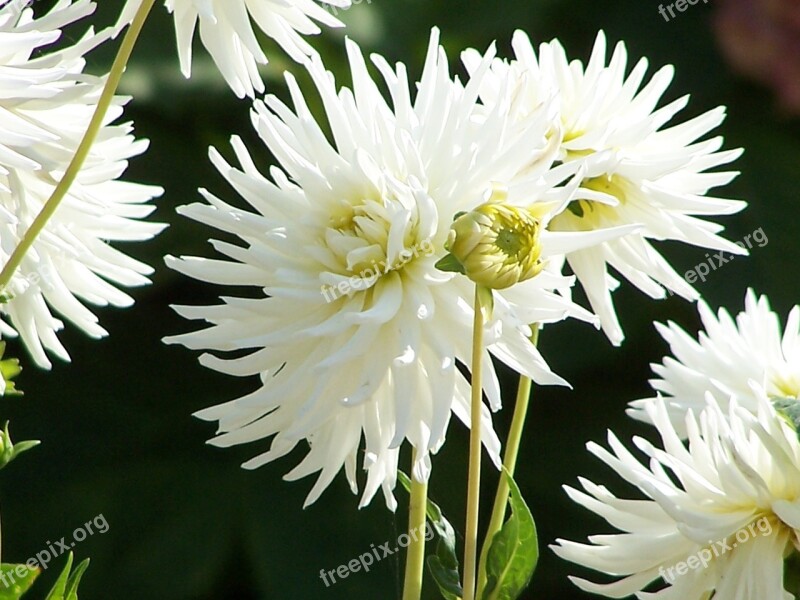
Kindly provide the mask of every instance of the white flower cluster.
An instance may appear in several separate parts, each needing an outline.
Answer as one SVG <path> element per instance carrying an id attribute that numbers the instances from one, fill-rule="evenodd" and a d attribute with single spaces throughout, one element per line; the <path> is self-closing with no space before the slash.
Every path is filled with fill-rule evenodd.
<path id="1" fill-rule="evenodd" d="M 63 29 L 91 16 L 97 5 L 91 0 L 59 0 L 46 11 L 30 2 L 0 0 L 0 264 L 5 266 L 31 230 L 37 236 L 3 289 L 0 299 L 0 334 L 5 338 L 19 335 L 37 365 L 50 367 L 50 354 L 67 361 L 70 357 L 56 335 L 66 319 L 94 338 L 107 334 L 86 304 L 125 307 L 134 301 L 119 288 L 146 285 L 151 268 L 124 254 L 111 243 L 148 240 L 163 229 L 163 225 L 143 221 L 155 208 L 149 202 L 163 191 L 159 188 L 120 181 L 129 159 L 146 151 L 147 141 L 133 138 L 131 123 L 116 124 L 128 99 L 115 96 L 75 180 L 42 229 L 32 227 L 71 164 L 98 108 L 107 79 L 85 72 L 85 54 L 118 34 L 130 22 L 143 4 L 141 0 L 128 0 L 116 26 L 97 33 L 91 28 L 77 42 L 52 45 L 60 40 Z M 297 60 L 303 60 L 314 51 L 300 35 L 319 33 L 317 22 L 333 26 L 342 24 L 314 0 L 213 0 L 167 0 L 167 8 L 174 13 L 181 65 L 187 77 L 190 72 L 192 39 L 199 22 L 200 36 L 236 95 L 253 95 L 264 88 L 256 66 L 267 61 L 250 24 L 250 18 Z M 334 6 L 347 7 L 350 0 L 334 0 Z"/>
<path id="2" fill-rule="evenodd" d="M 745 203 L 708 195 L 737 175 L 720 169 L 740 156 L 741 150 L 724 150 L 722 137 L 707 137 L 726 117 L 723 107 L 675 124 L 689 96 L 660 105 L 674 72 L 665 66 L 648 79 L 645 58 L 629 68 L 626 47 L 619 43 L 608 59 L 605 35 L 600 33 L 588 62 L 570 61 L 558 40 L 534 47 L 524 33 L 514 34 L 512 59 L 470 49 L 461 54 L 469 79 L 454 78 L 434 29 L 420 79 L 409 83 L 405 66 L 371 56 L 391 99 L 383 97 L 357 44 L 346 43 L 353 86 L 339 88 L 316 54 L 304 61 L 324 107 L 325 123 L 318 125 L 293 75 L 286 74 L 291 106 L 271 95 L 254 102 L 252 125 L 279 165 L 263 175 L 240 139 L 233 137 L 236 166 L 212 149 L 210 159 L 250 208 L 243 210 L 202 189 L 205 201 L 179 209 L 182 214 L 240 239 L 242 243 L 212 242 L 222 259 L 168 257 L 168 264 L 189 276 L 220 285 L 256 285 L 263 295 L 255 298 L 225 298 L 220 306 L 177 306 L 184 318 L 208 322 L 209 327 L 167 339 L 210 352 L 200 357 L 204 366 L 237 376 L 259 375 L 262 384 L 251 394 L 202 411 L 197 416 L 219 422 L 218 446 L 270 439 L 269 449 L 244 465 L 251 469 L 286 455 L 304 441 L 310 451 L 286 479 L 319 474 L 307 501 L 313 503 L 343 468 L 354 493 L 359 491 L 358 461 L 366 472 L 361 506 L 381 488 L 391 509 L 400 449 L 405 441 L 415 449 L 414 477 L 428 480 L 431 455 L 443 445 L 451 414 L 469 426 L 467 381 L 457 366 L 469 364 L 472 287 L 468 279 L 443 270 L 452 219 L 500 196 L 507 205 L 537 217 L 525 241 L 542 263 L 527 265 L 533 276 L 494 290 L 494 314 L 486 329 L 483 440 L 496 462 L 499 448 L 488 411 L 500 408 L 500 391 L 492 357 L 541 384 L 564 384 L 529 340 L 533 323 L 547 325 L 572 317 L 601 325 L 614 345 L 625 339 L 611 296 L 623 278 L 654 299 L 673 293 L 695 301 L 701 296 L 658 252 L 654 243 L 672 240 L 723 253 L 746 254 L 746 249 L 721 237 L 722 227 L 707 218 L 739 212 Z M 674 324 L 659 328 L 676 356 L 655 367 L 657 397 L 634 402 L 631 415 L 654 424 L 662 445 L 633 440 L 650 462 L 643 464 L 609 433 L 610 452 L 593 443 L 588 448 L 643 494 L 645 499 L 620 499 L 604 487 L 582 479 L 583 491 L 567 488 L 571 499 L 600 515 L 623 533 L 591 537 L 586 545 L 560 540 L 554 550 L 562 557 L 621 579 L 603 585 L 575 578 L 581 589 L 609 596 L 690 600 L 793 597 L 783 588 L 783 557 L 800 544 L 800 331 L 800 309 L 793 310 L 785 333 L 765 300 L 748 293 L 745 312 L 734 322 L 724 311 L 716 318 L 703 301 L 699 309 L 706 331 L 695 340 Z M 321 298 L 320 290 L 335 288 L 373 264 L 396 264 L 401 251 L 431 241 L 436 250 L 369 279 L 334 298 Z M 520 238 L 501 230 L 482 229 L 478 218 L 461 222 L 472 231 L 471 250 L 492 239 L 508 251 L 503 260 L 474 256 L 474 264 L 506 266 Z M 227 78 L 239 95 L 261 90 L 255 80 L 228 71 Z M 571 287 L 580 282 L 597 317 L 571 302 Z M 221 59 L 209 34 L 205 44 Z"/>
<path id="3" fill-rule="evenodd" d="M 47 368 L 50 364 L 47 352 L 67 361 L 69 356 L 55 334 L 64 326 L 54 312 L 95 338 L 106 334 L 95 316 L 84 304 L 128 306 L 134 301 L 119 288 L 146 284 L 151 268 L 123 254 L 108 242 L 141 241 L 155 236 L 164 226 L 142 221 L 155 208 L 148 202 L 162 193 L 159 188 L 120 181 L 129 159 L 144 152 L 148 142 L 133 139 L 131 123 L 113 124 L 122 114 L 126 98 L 115 98 L 101 131 L 74 185 L 32 246 L 4 291 L 0 327 L 3 337 L 19 335 L 36 363 Z M 91 29 L 75 43 L 51 52 L 46 48 L 61 37 L 61 29 L 91 14 L 96 6 L 89 0 L 60 0 L 49 12 L 35 19 L 33 10 L 20 3 L 5 4 L 0 11 L 0 217 L 0 264 L 5 264 L 67 169 L 95 110 L 105 79 L 86 74 L 84 55 L 110 37 L 111 31 L 96 33 Z"/>
<path id="4" fill-rule="evenodd" d="M 744 310 L 735 320 L 724 310 L 717 316 L 702 302 L 699 311 L 705 328 L 695 339 L 673 323 L 658 328 L 674 354 L 653 367 L 658 377 L 651 383 L 660 395 L 633 403 L 632 414 L 653 424 L 662 440 L 659 446 L 637 437 L 633 441 L 646 460 L 639 460 L 609 431 L 610 451 L 592 442 L 587 448 L 641 493 L 638 499 L 617 497 L 605 487 L 581 478 L 582 491 L 566 487 L 571 499 L 602 517 L 621 533 L 589 537 L 589 545 L 560 540 L 553 550 L 561 557 L 621 579 L 603 584 L 572 578 L 581 589 L 614 598 L 628 597 L 685 600 L 760 598 L 789 599 L 795 597 L 784 588 L 783 559 L 800 546 L 800 441 L 797 436 L 800 413 L 800 307 L 795 306 L 782 333 L 778 316 L 770 309 L 767 299 L 748 291 Z M 662 583 L 658 591 L 648 591 L 658 579 Z"/>
<path id="5" fill-rule="evenodd" d="M 217 306 L 176 306 L 181 315 L 209 326 L 166 339 L 205 353 L 201 364 L 233 376 L 259 376 L 261 385 L 250 394 L 204 410 L 197 416 L 219 422 L 218 446 L 270 440 L 267 449 L 244 465 L 252 469 L 306 446 L 308 454 L 286 479 L 319 474 L 307 501 L 314 502 L 342 469 L 363 507 L 380 491 L 392 510 L 400 450 L 406 442 L 414 448 L 414 478 L 426 482 L 453 415 L 469 427 L 481 427 L 487 452 L 499 463 L 499 442 L 490 414 L 502 405 L 495 360 L 541 384 L 569 385 L 553 372 L 531 339 L 534 324 L 547 326 L 573 317 L 602 327 L 614 345 L 625 339 L 611 296 L 623 278 L 654 299 L 674 293 L 694 301 L 700 296 L 656 250 L 655 242 L 671 240 L 730 254 L 747 253 L 743 246 L 726 240 L 710 217 L 736 213 L 745 203 L 707 195 L 737 175 L 720 169 L 740 156 L 710 134 L 725 118 L 723 107 L 674 124 L 689 96 L 660 105 L 674 72 L 665 66 L 648 79 L 645 58 L 629 68 L 626 47 L 619 43 L 608 58 L 606 37 L 600 32 L 588 62 L 570 61 L 558 40 L 534 47 L 524 33 L 514 34 L 512 59 L 470 49 L 461 54 L 468 78 L 455 78 L 434 28 L 419 81 L 409 81 L 406 66 L 373 54 L 370 66 L 355 41 L 346 42 L 352 85 L 341 87 L 303 36 L 340 23 L 315 0 L 165 0 L 175 22 L 181 67 L 188 77 L 195 30 L 237 97 L 252 97 L 252 127 L 279 164 L 262 174 L 241 138 L 232 138 L 234 165 L 212 148 L 211 161 L 247 206 L 244 210 L 202 189 L 204 201 L 179 208 L 179 213 L 241 240 L 211 242 L 221 258 L 167 257 L 169 266 L 203 282 L 256 287 L 254 298 L 227 297 Z M 602 585 L 575 578 L 581 589 L 610 596 L 688 600 L 794 597 L 783 587 L 783 559 L 800 541 L 800 307 L 791 312 L 784 332 L 767 301 L 750 292 L 737 319 L 698 303 L 705 331 L 694 338 L 673 323 L 658 328 L 675 355 L 654 366 L 656 396 L 632 403 L 631 415 L 654 425 L 661 437 L 659 446 L 635 437 L 644 464 L 609 432 L 610 451 L 591 443 L 589 449 L 645 497 L 626 500 L 587 480 L 567 492 L 574 501 L 603 517 L 622 533 L 590 537 L 588 545 L 559 540 L 554 549 L 561 557 L 620 579 Z M 146 150 L 127 124 L 116 124 L 126 100 L 116 96 L 75 182 L 2 291 L 0 334 L 21 337 L 37 364 L 48 367 L 48 354 L 69 359 L 56 334 L 64 326 L 56 313 L 94 337 L 105 333 L 86 304 L 125 306 L 133 300 L 119 288 L 145 284 L 150 270 L 110 244 L 151 239 L 163 226 L 144 221 L 161 189 L 120 180 L 129 159 Z M 42 15 L 20 2 L 0 1 L 0 263 L 6 264 L 66 172 L 97 109 L 106 79 L 85 73 L 85 54 L 124 29 L 149 6 L 142 0 L 128 0 L 116 26 L 51 50 L 64 28 L 93 13 L 92 0 L 60 0 Z M 440 267 L 450 258 L 452 219 L 486 209 L 460 222 L 469 243 L 455 245 L 488 278 L 501 267 L 509 280 L 493 287 L 494 305 L 481 358 L 486 399 L 479 424 L 470 422 L 469 383 L 461 366 L 470 364 L 474 287 L 468 278 Z M 291 103 L 266 95 L 258 67 L 267 62 L 255 29 L 274 39 L 311 77 L 325 115 L 319 123 L 292 73 L 285 73 Z M 584 289 L 593 313 L 570 299 L 576 282 Z M 524 237 L 506 229 L 515 218 L 527 226 Z M 494 244 L 500 255 L 479 254 Z"/>
<path id="6" fill-rule="evenodd" d="M 216 445 L 227 446 L 271 438 L 268 450 L 245 465 L 248 469 L 282 457 L 304 441 L 311 450 L 289 479 L 320 473 L 308 500 L 312 503 L 343 468 L 354 492 L 358 490 L 357 462 L 367 471 L 362 506 L 381 488 L 391 508 L 399 452 L 404 440 L 416 449 L 415 476 L 424 481 L 430 472 L 430 456 L 443 445 L 451 413 L 470 426 L 467 406 L 468 382 L 456 365 L 470 363 L 473 286 L 467 278 L 437 270 L 454 215 L 471 210 L 499 193 L 507 204 L 531 211 L 540 222 L 541 274 L 495 293 L 494 320 L 488 325 L 485 392 L 491 410 L 500 408 L 500 391 L 492 357 L 541 384 L 564 384 L 529 340 L 531 323 L 548 324 L 572 317 L 603 325 L 615 344 L 623 339 L 609 295 L 617 284 L 607 272 L 607 263 L 652 297 L 665 296 L 663 285 L 691 299 L 698 296 L 652 247 L 651 241 L 671 239 L 736 253 L 741 249 L 717 235 L 721 227 L 704 218 L 739 211 L 744 203 L 704 197 L 709 189 L 727 183 L 734 174 L 713 170 L 737 157 L 738 151 L 720 152 L 720 138 L 701 139 L 723 119 L 718 109 L 682 124 L 667 126 L 686 99 L 657 108 L 672 73 L 665 68 L 644 84 L 646 64 L 641 62 L 627 75 L 625 46 L 619 45 L 607 64 L 602 33 L 587 67 L 569 62 L 558 42 L 542 45 L 538 57 L 524 34 L 514 36 L 515 59 L 500 60 L 494 50 L 464 52 L 469 80 L 454 78 L 434 29 L 419 82 L 409 82 L 404 64 L 392 66 L 380 56 L 371 57 L 391 100 L 384 99 L 357 44 L 347 41 L 353 87 L 338 87 L 317 55 L 305 62 L 325 111 L 325 125 L 318 125 L 293 75 L 286 74 L 291 106 L 271 95 L 254 103 L 251 122 L 267 149 L 281 163 L 266 175 L 259 172 L 240 138 L 232 139 L 237 165 L 231 165 L 214 149 L 210 159 L 251 209 L 242 210 L 203 189 L 204 202 L 180 208 L 182 214 L 241 239 L 241 245 L 213 241 L 222 259 L 168 257 L 168 265 L 192 277 L 213 283 L 257 286 L 264 295 L 256 299 L 226 298 L 221 306 L 176 308 L 185 318 L 210 323 L 210 327 L 167 339 L 194 348 L 235 355 L 203 354 L 202 364 L 233 376 L 259 375 L 263 384 L 250 395 L 201 411 L 197 416 L 220 422 Z M 346 282 L 372 264 L 397 264 L 400 251 L 431 242 L 436 251 L 418 256 L 331 299 L 320 292 Z M 574 276 L 584 287 L 600 319 L 570 301 Z M 483 440 L 496 461 L 498 442 L 486 407 Z M 575 276 L 562 272 L 567 260 Z"/>

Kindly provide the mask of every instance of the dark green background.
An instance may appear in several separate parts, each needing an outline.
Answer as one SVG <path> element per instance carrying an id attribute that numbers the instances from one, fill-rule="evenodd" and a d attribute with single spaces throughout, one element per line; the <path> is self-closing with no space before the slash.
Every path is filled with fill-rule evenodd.
<path id="1" fill-rule="evenodd" d="M 212 303 L 221 290 L 196 284 L 164 268 L 163 254 L 210 254 L 207 228 L 177 218 L 174 207 L 197 200 L 196 187 L 205 186 L 233 201 L 233 195 L 205 158 L 209 144 L 227 151 L 229 134 L 238 133 L 257 148 L 248 124 L 248 103 L 236 100 L 209 68 L 198 68 L 198 78 L 187 84 L 179 75 L 170 18 L 160 5 L 148 24 L 123 88 L 136 96 L 126 114 L 136 122 L 137 135 L 152 139 L 151 151 L 131 164 L 129 179 L 165 186 L 155 219 L 172 224 L 156 241 L 131 247 L 129 252 L 155 266 L 154 285 L 135 291 L 136 307 L 127 311 L 99 310 L 111 338 L 93 342 L 70 328 L 63 334 L 74 363 L 57 365 L 49 374 L 28 366 L 20 380 L 26 398 L 3 400 L 4 416 L 11 419 L 15 439 L 41 438 L 43 445 L 2 472 L 3 560 L 22 561 L 101 512 L 110 524 L 110 532 L 92 537 L 76 548 L 78 558 L 93 558 L 80 597 L 88 599 L 399 599 L 399 562 L 383 561 L 369 574 L 360 572 L 326 590 L 318 575 L 397 535 L 403 529 L 404 513 L 389 514 L 379 499 L 361 512 L 341 476 L 311 509 L 300 508 L 313 480 L 287 483 L 280 479 L 300 458 L 302 451 L 251 473 L 237 465 L 266 448 L 264 443 L 224 450 L 205 446 L 214 426 L 191 418 L 191 412 L 244 394 L 258 383 L 219 375 L 198 367 L 194 353 L 160 343 L 161 337 L 191 328 L 169 310 L 170 303 Z M 689 116 L 725 103 L 730 116 L 721 129 L 729 147 L 744 146 L 747 153 L 736 164 L 743 174 L 725 193 L 751 202 L 748 211 L 725 220 L 734 241 L 762 226 L 770 243 L 716 272 L 699 289 L 712 305 L 740 311 L 747 286 L 770 295 L 774 306 L 784 315 L 797 299 L 797 191 L 800 186 L 800 133 L 798 122 L 777 114 L 771 92 L 751 85 L 732 74 L 719 53 L 711 28 L 714 8 L 700 4 L 665 24 L 653 0 L 544 0 L 537 2 L 458 0 L 372 0 L 348 11 L 349 33 L 366 49 L 409 64 L 412 74 L 418 74 L 431 26 L 438 25 L 453 62 L 464 46 L 484 48 L 495 39 L 505 52 L 514 28 L 524 28 L 536 43 L 559 36 L 572 57 L 587 58 L 598 28 L 605 29 L 611 41 L 626 40 L 632 56 L 648 55 L 654 68 L 672 62 L 678 70 L 669 98 L 692 92 Z M 623 416 L 627 401 L 648 395 L 649 362 L 660 360 L 666 349 L 650 322 L 672 318 L 693 331 L 698 323 L 693 307 L 677 298 L 654 303 L 625 285 L 615 298 L 628 340 L 617 350 L 591 327 L 567 323 L 545 331 L 542 350 L 554 368 L 574 384 L 574 389 L 536 389 L 518 480 L 538 522 L 544 552 L 528 598 L 585 598 L 565 578 L 579 569 L 561 562 L 545 547 L 558 537 L 583 540 L 587 534 L 610 531 L 602 522 L 568 501 L 560 486 L 584 475 L 629 494 L 602 465 L 583 450 L 587 440 L 604 441 L 608 427 L 622 435 L 651 432 Z M 445 449 L 435 459 L 431 494 L 459 526 L 464 509 L 466 433 L 457 425 L 451 428 Z M 341 34 L 336 32 L 314 41 L 331 68 L 346 82 Z M 705 251 L 664 245 L 681 272 L 703 260 Z M 274 47 L 269 89 L 284 99 L 287 95 L 277 73 L 290 65 Z M 121 2 L 103 0 L 96 23 L 111 23 Z M 113 49 L 101 49 L 90 58 L 92 71 L 107 69 Z M 498 431 L 506 432 L 510 410 L 497 416 Z M 429 584 L 426 597 L 437 597 Z M 507 396 L 514 384 L 507 376 Z"/>

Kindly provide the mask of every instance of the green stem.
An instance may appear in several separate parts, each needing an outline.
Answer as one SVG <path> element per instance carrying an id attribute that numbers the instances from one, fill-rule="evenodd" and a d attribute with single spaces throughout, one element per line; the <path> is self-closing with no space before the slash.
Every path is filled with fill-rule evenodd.
<path id="1" fill-rule="evenodd" d="M 468 487 L 467 494 L 467 509 L 465 537 L 463 600 L 475 600 L 475 594 L 478 533 L 479 517 L 481 450 L 482 368 L 483 340 L 484 322 L 479 290 L 476 284 L 474 307 L 473 342 L 471 364 L 471 414 Z"/>
<path id="2" fill-rule="evenodd" d="M 410 541 L 407 551 L 403 596 L 403 600 L 421 600 L 425 559 L 425 533 L 428 483 L 419 482 L 414 475 L 412 467 L 411 474 L 411 481 L 408 534 Z M 412 465 L 415 460 L 417 450 L 413 451 Z"/>
<path id="3" fill-rule="evenodd" d="M 530 400 L 532 382 L 530 378 L 520 375 L 514 412 L 505 451 L 503 463 L 505 468 L 513 478 L 514 475 Z M 510 493 L 509 485 L 505 477 L 500 476 L 492 513 L 485 540 L 481 552 L 478 576 L 478 597 L 480 598 L 487 583 L 486 564 L 491 543 L 494 536 L 503 526 Z M 532 329 L 531 341 L 535 346 L 538 342 L 539 328 L 538 324 L 533 324 Z"/>
<path id="4" fill-rule="evenodd" d="M 64 175 L 12 254 L 0 273 L 0 293 L 6 288 L 25 255 L 54 213 L 76 179 L 102 126 L 107 112 L 112 103 L 119 84 L 142 28 L 156 0 L 143 0 L 121 44 L 89 125 Z"/>

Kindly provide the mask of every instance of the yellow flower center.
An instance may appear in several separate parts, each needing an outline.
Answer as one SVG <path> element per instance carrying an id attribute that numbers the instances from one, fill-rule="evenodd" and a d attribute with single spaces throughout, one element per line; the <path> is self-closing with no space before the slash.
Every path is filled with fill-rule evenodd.
<path id="1" fill-rule="evenodd" d="M 800 384 L 795 377 L 785 378 L 780 376 L 776 376 L 771 380 L 771 385 L 775 391 L 774 395 L 783 398 L 792 398 L 796 400 L 800 400 Z"/>
<path id="2" fill-rule="evenodd" d="M 412 202 L 391 198 L 373 198 L 367 197 L 352 201 L 342 200 L 335 206 L 321 232 L 320 248 L 314 250 L 316 256 L 324 266 L 323 281 L 323 293 L 329 301 L 358 292 L 370 292 L 381 278 L 395 272 L 402 272 L 408 264 L 420 257 L 433 255 L 433 241 L 420 239 L 420 228 L 417 207 Z"/>
<path id="3" fill-rule="evenodd" d="M 560 215 L 555 218 L 553 225 L 555 230 L 561 229 L 558 221 L 563 218 L 569 218 L 574 222 L 576 216 L 585 230 L 594 229 L 611 224 L 616 224 L 618 207 L 609 205 L 595 200 L 577 199 L 568 204 L 568 214 Z M 628 199 L 628 181 L 619 175 L 603 175 L 582 181 L 583 188 L 603 193 L 615 198 L 623 206 Z"/>
<path id="4" fill-rule="evenodd" d="M 340 266 L 339 274 L 358 275 L 362 272 L 380 268 L 382 272 L 386 270 L 388 260 L 391 263 L 399 262 L 401 251 L 414 249 L 417 229 L 415 220 L 411 218 L 404 220 L 397 220 L 398 207 L 373 199 L 364 199 L 356 203 L 343 202 L 337 211 L 331 215 L 329 226 L 325 232 L 325 240 L 329 249 L 333 252 Z M 389 264 L 389 271 L 398 265 Z"/>

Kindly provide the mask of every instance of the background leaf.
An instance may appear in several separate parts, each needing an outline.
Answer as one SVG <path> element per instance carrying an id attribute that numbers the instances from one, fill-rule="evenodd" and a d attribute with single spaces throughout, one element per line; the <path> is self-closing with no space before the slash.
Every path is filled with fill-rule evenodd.
<path id="1" fill-rule="evenodd" d="M 0 600 L 18 600 L 25 593 L 29 590 L 40 574 L 40 569 L 28 569 L 25 565 L 7 564 L 3 563 L 0 567 Z M 24 574 L 20 577 L 16 572 L 18 567 Z"/>
<path id="2" fill-rule="evenodd" d="M 445 600 L 458 600 L 463 594 L 463 589 L 460 582 L 459 565 L 456 546 L 456 537 L 454 529 L 437 504 L 428 499 L 426 510 L 427 518 L 438 535 L 438 540 L 435 553 L 427 557 L 426 562 L 432 576 Z M 410 493 L 411 481 L 405 473 L 398 471 L 398 482 Z"/>
<path id="3" fill-rule="evenodd" d="M 85 559 L 79 564 L 71 574 L 68 581 L 65 593 L 65 600 L 78 600 L 78 588 L 83 576 L 88 568 L 90 563 L 90 559 Z"/>
<path id="4" fill-rule="evenodd" d="M 73 561 L 73 554 L 69 553 L 67 557 L 67 561 L 55 584 L 46 598 L 46 600 L 66 600 L 66 593 Z"/>
<path id="5" fill-rule="evenodd" d="M 510 474 L 504 468 L 503 475 L 507 480 L 510 488 L 509 502 L 511 514 L 498 533 L 492 538 L 487 558 L 487 584 L 482 600 L 516 600 L 527 587 L 535 571 L 539 556 L 538 538 L 534 519 L 517 486 Z"/>

